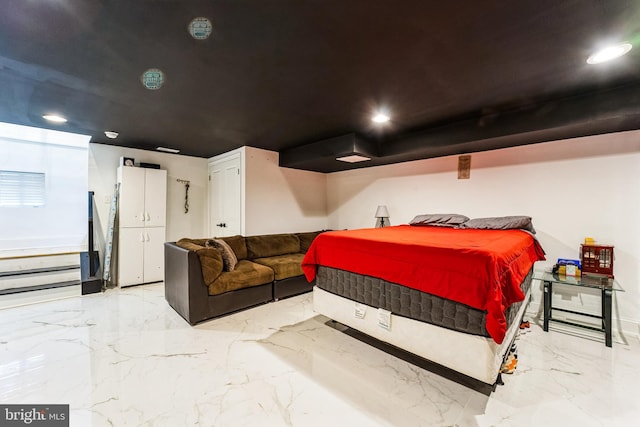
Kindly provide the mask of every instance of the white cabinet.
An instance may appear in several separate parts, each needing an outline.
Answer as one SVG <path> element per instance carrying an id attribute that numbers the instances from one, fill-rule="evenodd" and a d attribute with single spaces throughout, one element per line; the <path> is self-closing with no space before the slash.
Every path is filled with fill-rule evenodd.
<path id="1" fill-rule="evenodd" d="M 118 282 L 119 286 L 127 286 L 144 283 L 144 228 L 119 228 L 118 233 Z"/>
<path id="2" fill-rule="evenodd" d="M 166 227 L 166 199 L 167 177 L 166 170 L 151 169 L 120 166 L 118 170 L 118 180 L 120 184 L 119 211 L 119 227 Z"/>
<path id="3" fill-rule="evenodd" d="M 117 175 L 120 186 L 118 225 L 118 286 L 125 286 L 162 281 L 164 277 L 164 250 L 166 223 L 166 202 L 167 172 L 163 170 L 120 166 Z"/>
<path id="4" fill-rule="evenodd" d="M 120 287 L 160 281 L 164 280 L 164 257 L 165 227 L 131 227 L 131 228 L 119 228 L 119 250 L 118 283 Z"/>
<path id="5" fill-rule="evenodd" d="M 166 238 L 165 233 L 166 227 L 147 227 L 144 232 L 145 243 L 144 241 L 143 276 L 144 282 L 155 282 L 164 280 L 164 245 Z"/>

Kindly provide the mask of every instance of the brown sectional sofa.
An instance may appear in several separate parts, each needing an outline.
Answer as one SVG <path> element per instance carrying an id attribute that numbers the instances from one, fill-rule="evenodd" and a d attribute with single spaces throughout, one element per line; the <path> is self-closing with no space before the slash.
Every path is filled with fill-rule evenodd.
<path id="1" fill-rule="evenodd" d="M 206 246 L 208 239 L 182 239 L 177 242 L 165 242 L 165 297 L 170 305 L 188 322 L 193 325 L 202 321 L 268 302 L 310 291 L 314 285 L 306 281 L 301 268 L 301 262 L 313 239 L 322 232 L 315 232 L 265 235 L 244 237 L 234 236 L 221 238 L 232 250 L 238 261 L 233 271 L 224 271 L 224 261 L 220 250 Z"/>

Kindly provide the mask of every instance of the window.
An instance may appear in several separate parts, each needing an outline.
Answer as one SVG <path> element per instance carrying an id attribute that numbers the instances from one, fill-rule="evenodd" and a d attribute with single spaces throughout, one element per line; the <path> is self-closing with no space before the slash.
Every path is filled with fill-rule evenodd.
<path id="1" fill-rule="evenodd" d="M 0 207 L 42 206 L 45 204 L 45 173 L 10 171 L 0 170 Z"/>

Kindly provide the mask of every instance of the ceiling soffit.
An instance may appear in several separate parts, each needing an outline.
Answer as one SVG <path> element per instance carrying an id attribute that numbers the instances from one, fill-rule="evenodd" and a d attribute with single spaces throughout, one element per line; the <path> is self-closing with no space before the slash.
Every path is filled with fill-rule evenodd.
<path id="1" fill-rule="evenodd" d="M 546 102 L 521 106 L 517 109 L 490 113 L 418 130 L 394 137 L 372 141 L 355 134 L 348 134 L 311 143 L 280 151 L 280 166 L 324 172 L 332 172 L 451 155 L 455 155 L 599 134 L 637 129 L 640 125 L 640 83 L 632 83 L 620 86 L 562 98 Z M 336 156 L 358 154 L 373 158 L 369 161 L 351 164 L 337 161 Z"/>

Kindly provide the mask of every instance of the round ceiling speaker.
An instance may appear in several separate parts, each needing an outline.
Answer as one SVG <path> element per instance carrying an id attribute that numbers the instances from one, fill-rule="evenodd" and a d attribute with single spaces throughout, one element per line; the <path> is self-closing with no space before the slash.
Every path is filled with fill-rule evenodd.
<path id="1" fill-rule="evenodd" d="M 150 68 L 143 73 L 141 77 L 141 81 L 144 87 L 150 90 L 156 90 L 161 88 L 164 83 L 165 79 L 164 73 L 160 70 L 156 68 Z"/>
<path id="2" fill-rule="evenodd" d="M 212 24 L 210 20 L 204 17 L 197 17 L 190 22 L 188 26 L 188 30 L 190 34 L 194 39 L 201 40 L 207 39 L 211 35 L 212 31 Z"/>

